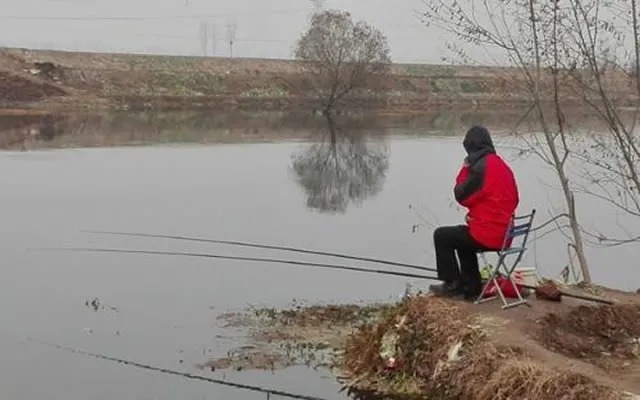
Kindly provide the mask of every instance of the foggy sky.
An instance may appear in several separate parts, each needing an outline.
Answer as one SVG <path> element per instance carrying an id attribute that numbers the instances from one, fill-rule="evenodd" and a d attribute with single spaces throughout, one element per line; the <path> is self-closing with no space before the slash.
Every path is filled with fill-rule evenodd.
<path id="1" fill-rule="evenodd" d="M 226 40 L 226 25 L 231 22 L 236 23 L 236 41 L 233 52 L 236 57 L 291 58 L 294 41 L 306 27 L 312 7 L 310 0 L 279 0 L 275 1 L 253 0 L 24 0 L 17 1 L 0 0 L 0 46 L 90 51 L 105 51 L 194 55 L 203 55 L 199 34 L 201 22 L 215 23 L 216 38 L 215 54 L 221 56 L 229 55 Z M 327 0 L 324 8 L 337 8 L 350 11 L 356 19 L 363 19 L 379 28 L 387 35 L 393 60 L 397 62 L 417 62 L 440 63 L 443 55 L 448 55 L 443 44 L 443 35 L 435 29 L 425 27 L 415 14 L 423 7 L 422 0 Z M 208 51 L 210 56 L 214 47 L 209 35 Z"/>

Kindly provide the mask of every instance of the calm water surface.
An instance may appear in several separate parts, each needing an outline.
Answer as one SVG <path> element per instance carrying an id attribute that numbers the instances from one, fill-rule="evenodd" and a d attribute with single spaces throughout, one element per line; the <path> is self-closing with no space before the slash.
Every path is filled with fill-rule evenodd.
<path id="1" fill-rule="evenodd" d="M 452 204 L 451 185 L 463 157 L 460 137 L 435 135 L 432 128 L 386 129 L 386 135 L 332 143 L 329 135 L 315 136 L 317 144 L 286 138 L 257 143 L 198 144 L 188 143 L 157 146 L 15 151 L 0 152 L 0 186 L 2 193 L 0 240 L 0 315 L 4 316 L 0 331 L 0 385 L 4 397 L 12 399 L 263 399 L 264 395 L 131 368 L 49 348 L 24 340 L 28 337 L 183 371 L 202 373 L 194 366 L 242 342 L 242 333 L 221 328 L 215 318 L 222 313 L 252 305 L 284 307 L 294 298 L 323 303 L 397 298 L 408 281 L 396 277 L 232 261 L 158 256 L 27 251 L 35 247 L 82 246 L 205 252 L 319 261 L 317 257 L 167 240 L 90 235 L 79 231 L 90 229 L 147 232 L 262 242 L 371 256 L 433 266 L 432 225 L 462 222 L 464 213 Z M 334 399 L 345 398 L 337 393 L 338 385 L 326 374 L 297 368 L 276 373 L 240 372 L 205 372 L 209 376 Z M 551 213 L 551 204 L 561 205 L 559 193 L 547 187 L 554 177 L 535 160 L 515 158 L 512 138 L 500 137 L 495 140 L 515 170 L 521 186 L 521 213 L 537 207 L 543 220 Z M 631 290 L 640 286 L 632 246 L 613 250 L 590 249 L 594 279 L 603 284 Z M 538 265 L 541 274 L 555 276 L 567 262 L 566 245 L 557 234 L 536 241 L 525 262 Z M 588 223 L 615 229 L 611 214 L 586 199 L 579 201 Z M 412 226 L 420 220 L 408 205 L 415 204 L 429 223 L 412 234 Z M 97 311 L 85 306 L 85 301 L 96 297 L 109 308 Z"/>

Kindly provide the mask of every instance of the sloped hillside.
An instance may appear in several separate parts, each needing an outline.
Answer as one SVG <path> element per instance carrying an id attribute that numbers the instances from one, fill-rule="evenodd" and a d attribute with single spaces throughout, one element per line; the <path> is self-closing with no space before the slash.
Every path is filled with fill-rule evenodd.
<path id="1" fill-rule="evenodd" d="M 10 104 L 14 103 L 33 102 L 56 96 L 65 96 L 68 92 L 54 84 L 35 78 L 30 78 L 14 73 L 6 71 L 0 71 L 0 103 Z"/>
<path id="2" fill-rule="evenodd" d="M 307 110 L 319 107 L 312 82 L 299 63 L 289 60 L 165 56 L 153 55 L 88 53 L 0 48 L 0 107 L 52 109 L 102 108 L 156 110 L 188 109 L 227 110 Z M 391 79 L 371 82 L 353 93 L 344 105 L 353 109 L 416 113 L 442 108 L 487 109 L 529 107 L 530 100 L 522 74 L 514 68 L 466 66 L 406 64 L 392 65 Z M 633 104 L 637 99 L 635 88 L 624 75 L 612 73 L 604 77 L 605 84 L 620 103 Z M 560 98 L 564 104 L 584 107 L 584 89 L 563 80 Z M 544 96 L 551 102 L 553 86 L 548 74 L 539 87 Z"/>

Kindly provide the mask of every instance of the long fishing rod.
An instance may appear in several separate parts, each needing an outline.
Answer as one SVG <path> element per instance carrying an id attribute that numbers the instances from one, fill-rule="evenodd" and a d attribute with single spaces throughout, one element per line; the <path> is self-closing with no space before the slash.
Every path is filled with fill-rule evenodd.
<path id="1" fill-rule="evenodd" d="M 153 234 L 137 233 L 87 230 L 89 231 L 82 231 L 88 233 L 139 237 L 160 238 L 187 241 L 191 241 L 211 243 L 232 245 L 285 251 L 334 257 L 390 265 L 425 271 L 436 272 L 438 271 L 434 268 L 427 267 L 413 264 L 402 263 L 388 260 L 358 256 L 329 252 L 282 246 L 262 244 L 239 241 L 219 240 L 185 236 Z"/>
<path id="2" fill-rule="evenodd" d="M 274 389 L 269 389 L 252 385 L 244 384 L 206 377 L 185 372 L 168 369 L 140 363 L 133 361 L 90 352 L 57 344 L 47 343 L 28 338 L 28 341 L 56 348 L 56 349 L 86 356 L 118 363 L 137 368 L 168 374 L 174 375 L 189 379 L 202 381 L 257 392 L 264 393 L 268 395 L 274 395 L 296 399 L 305 400 L 326 400 L 326 399 L 318 397 L 292 393 Z"/>
<path id="3" fill-rule="evenodd" d="M 216 254 L 200 253 L 176 252 L 141 250 L 113 249 L 95 248 L 43 248 L 39 250 L 68 251 L 98 252 L 119 253 L 157 255 L 198 257 L 233 260 L 284 264 L 332 269 L 381 274 L 386 275 L 390 275 L 429 280 L 440 281 L 439 277 L 402 272 L 362 268 L 349 266 L 319 263 L 304 262 L 300 261 L 263 258 L 232 256 L 225 256 Z M 560 291 L 563 296 L 609 305 L 614 304 L 612 301 L 600 298 L 569 293 L 564 291 Z M 537 286 L 521 285 L 523 287 L 531 290 L 535 290 Z"/>
<path id="4" fill-rule="evenodd" d="M 204 253 L 178 252 L 143 250 L 114 249 L 96 248 L 41 248 L 38 250 L 63 251 L 97 252 L 118 253 L 139 254 L 154 255 L 183 256 L 191 257 L 209 258 L 229 260 L 246 261 L 285 264 L 300 266 L 305 266 L 322 268 L 343 270 L 391 275 L 414 278 L 432 280 L 439 280 L 438 277 L 419 274 L 373 269 L 369 269 L 351 266 L 330 264 L 306 262 L 301 261 L 251 257 L 233 256 L 228 256 L 216 254 Z"/>

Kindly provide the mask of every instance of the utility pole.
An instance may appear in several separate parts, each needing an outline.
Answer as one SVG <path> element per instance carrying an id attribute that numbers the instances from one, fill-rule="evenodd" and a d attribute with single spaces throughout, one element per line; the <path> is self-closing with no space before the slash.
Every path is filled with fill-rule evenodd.
<path id="1" fill-rule="evenodd" d="M 199 36 L 201 47 L 204 57 L 208 56 L 207 55 L 208 43 L 207 44 L 208 39 L 207 30 L 207 23 L 205 22 L 200 22 L 199 32 Z"/>
<path id="2" fill-rule="evenodd" d="M 211 44 L 212 56 L 216 57 L 217 32 L 216 34 L 216 25 L 215 23 L 211 23 L 210 27 L 211 39 Z"/>
<path id="3" fill-rule="evenodd" d="M 233 56 L 233 45 L 235 41 L 236 33 L 236 27 L 237 27 L 235 22 L 231 23 L 227 23 L 226 31 L 227 35 L 227 41 L 229 45 L 229 55 L 231 59 Z"/>

